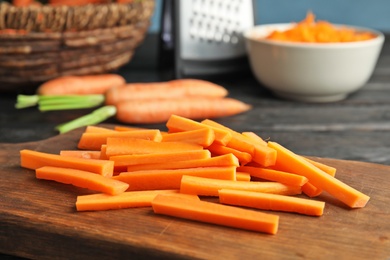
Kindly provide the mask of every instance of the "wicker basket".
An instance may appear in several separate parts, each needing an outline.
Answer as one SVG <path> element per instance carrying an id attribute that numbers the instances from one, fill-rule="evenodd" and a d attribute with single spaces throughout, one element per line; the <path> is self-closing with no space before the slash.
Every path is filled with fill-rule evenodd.
<path id="1" fill-rule="evenodd" d="M 143 0 L 128 4 L 117 4 L 113 3 L 97 5 L 73 6 L 40 6 L 16 7 L 4 2 L 0 4 L 0 91 L 11 91 L 35 87 L 45 81 L 63 75 L 80 75 L 105 73 L 114 71 L 130 61 L 135 49 L 143 41 L 150 23 L 150 18 L 154 9 L 154 0 Z"/>

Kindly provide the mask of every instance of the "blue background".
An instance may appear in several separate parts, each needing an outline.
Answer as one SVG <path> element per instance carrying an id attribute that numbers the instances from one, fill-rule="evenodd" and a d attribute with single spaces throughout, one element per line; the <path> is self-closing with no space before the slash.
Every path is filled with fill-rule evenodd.
<path id="1" fill-rule="evenodd" d="M 390 0 L 254 0 L 255 12 L 255 24 L 298 22 L 306 16 L 307 11 L 311 10 L 319 20 L 326 20 L 333 23 L 346 24 L 367 27 L 379 30 L 386 32 L 390 32 Z M 161 12 L 162 0 L 156 0 L 156 7 L 151 26 L 149 31 L 158 32 L 161 16 Z"/>

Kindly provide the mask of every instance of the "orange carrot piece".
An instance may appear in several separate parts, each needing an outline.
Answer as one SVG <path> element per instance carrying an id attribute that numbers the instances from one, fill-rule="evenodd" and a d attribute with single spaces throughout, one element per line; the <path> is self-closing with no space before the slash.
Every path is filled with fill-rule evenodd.
<path id="1" fill-rule="evenodd" d="M 13 0 L 11 1 L 12 5 L 19 7 L 23 7 L 33 5 L 35 1 L 36 0 Z"/>
<path id="2" fill-rule="evenodd" d="M 215 143 L 214 143 L 207 147 L 207 149 L 214 155 L 218 155 L 231 154 L 235 155 L 238 159 L 241 165 L 244 165 L 252 161 L 252 155 L 246 152 L 243 152 L 230 147 L 229 147 Z"/>
<path id="3" fill-rule="evenodd" d="M 237 132 L 228 127 L 225 126 L 210 119 L 206 119 L 202 121 L 201 120 L 201 124 L 208 125 L 208 126 L 227 131 L 231 133 L 232 137 L 231 140 L 225 145 L 227 146 L 234 149 L 254 155 L 254 146 L 251 141 L 251 140 Z"/>
<path id="4" fill-rule="evenodd" d="M 184 175 L 201 176 L 207 178 L 214 178 L 230 180 L 236 180 L 236 166 L 230 166 L 228 167 L 203 167 L 183 169 L 148 170 L 132 172 L 123 172 L 116 176 L 112 177 L 113 178 L 130 184 L 129 190 L 144 190 L 167 189 L 179 189 L 180 187 L 181 180 Z"/>
<path id="5" fill-rule="evenodd" d="M 61 150 L 60 153 L 61 156 L 65 156 L 72 157 L 88 159 L 101 159 L 101 153 L 100 151 L 96 151 L 78 150 Z"/>
<path id="6" fill-rule="evenodd" d="M 260 144 L 262 144 L 266 146 L 267 144 L 267 142 L 265 141 L 259 136 L 255 133 L 254 132 L 250 132 L 246 131 L 247 132 L 242 132 L 242 135 L 253 140 L 254 141 L 255 141 Z"/>
<path id="7" fill-rule="evenodd" d="M 116 104 L 117 111 L 116 116 L 117 120 L 124 123 L 137 124 L 150 124 L 166 122 L 173 113 L 187 118 L 194 119 L 215 118 L 231 116 L 245 112 L 251 109 L 251 105 L 247 104 L 236 99 L 230 98 L 193 97 L 178 98 L 167 99 L 151 99 L 122 101 Z"/>
<path id="8" fill-rule="evenodd" d="M 183 142 L 158 142 L 154 141 L 135 138 L 108 138 L 107 140 L 106 155 L 110 157 L 117 155 L 142 154 L 160 153 L 171 152 L 175 152 L 195 150 L 203 150 L 203 146 L 191 143 Z"/>
<path id="9" fill-rule="evenodd" d="M 93 133 L 110 132 L 116 132 L 114 131 L 116 130 L 107 128 L 94 125 L 88 125 L 85 130 L 84 132 L 89 133 Z"/>
<path id="10" fill-rule="evenodd" d="M 313 185 L 312 183 L 308 182 L 301 187 L 303 193 L 312 198 L 312 197 L 316 197 L 320 195 L 322 193 L 322 189 L 319 188 Z"/>
<path id="11" fill-rule="evenodd" d="M 275 150 L 271 148 L 271 149 L 267 146 L 265 146 L 261 144 L 254 144 L 254 155 L 252 156 L 252 160 L 257 163 L 265 167 L 267 167 L 271 166 L 275 164 L 277 155 L 276 150 Z"/>
<path id="12" fill-rule="evenodd" d="M 352 208 L 360 208 L 366 205 L 370 198 L 369 196 L 355 189 L 341 181 L 331 176 L 325 172 L 314 166 L 309 162 L 286 148 L 275 142 L 268 142 L 268 145 L 277 151 L 278 155 L 276 165 L 280 164 L 290 172 L 302 175 L 308 178 L 311 183 L 317 187 L 327 192 L 347 205 Z"/>
<path id="13" fill-rule="evenodd" d="M 77 211 L 96 211 L 118 209 L 130 208 L 139 207 L 150 207 L 152 201 L 156 195 L 161 193 L 168 194 L 170 193 L 177 194 L 179 190 L 150 190 L 148 191 L 136 191 L 124 192 L 120 194 L 114 196 L 102 193 L 96 194 L 85 195 L 77 196 L 76 205 Z"/>
<path id="14" fill-rule="evenodd" d="M 219 98 L 227 96 L 228 92 L 224 87 L 207 81 L 195 79 L 178 79 L 165 82 L 130 83 L 126 84 L 124 88 L 114 88 L 109 90 L 106 94 L 106 104 L 111 105 L 115 105 L 122 101 L 129 100 L 131 101 L 147 99 L 170 99 L 175 98 L 177 99 L 194 96 L 203 97 L 214 97 Z"/>
<path id="15" fill-rule="evenodd" d="M 20 150 L 21 167 L 35 170 L 36 169 L 45 166 L 63 167 L 82 170 L 93 172 L 102 175 L 106 177 L 110 177 L 113 175 L 114 161 L 91 159 L 75 158 L 62 156 L 58 154 L 53 154 L 41 152 L 26 149 Z"/>
<path id="16" fill-rule="evenodd" d="M 241 172 L 237 172 L 236 170 L 236 181 L 247 181 L 247 182 L 251 181 L 251 177 L 249 173 Z"/>
<path id="17" fill-rule="evenodd" d="M 239 166 L 239 162 L 237 158 L 232 154 L 225 154 L 227 155 L 222 155 L 204 159 L 194 159 L 188 160 L 172 161 L 168 161 L 161 163 L 143 164 L 135 165 L 131 165 L 126 168 L 128 172 L 144 170 L 163 169 L 183 169 L 201 167 L 216 167 L 235 166 L 235 167 Z"/>
<path id="18" fill-rule="evenodd" d="M 331 166 L 318 162 L 308 158 L 304 157 L 305 159 L 318 168 L 324 171 L 330 175 L 334 177 L 336 173 L 337 169 Z"/>
<path id="19" fill-rule="evenodd" d="M 183 151 L 173 152 L 169 151 L 162 153 L 138 154 L 130 154 L 122 155 L 110 156 L 109 160 L 114 161 L 114 165 L 117 166 L 141 165 L 146 164 L 152 164 L 168 162 L 191 160 L 211 158 L 211 154 L 209 150 L 189 150 Z"/>
<path id="20" fill-rule="evenodd" d="M 314 216 L 319 216 L 323 215 L 324 208 L 325 206 L 325 202 L 315 200 L 283 195 L 248 191 L 236 190 L 221 189 L 219 192 L 219 199 L 220 203 L 238 206 L 248 207 L 257 209 L 279 211 L 290 212 Z"/>
<path id="21" fill-rule="evenodd" d="M 157 129 L 147 129 L 149 130 L 128 131 L 124 132 L 116 131 L 111 132 L 89 133 L 83 133 L 79 140 L 78 147 L 79 149 L 90 150 L 100 150 L 102 145 L 107 143 L 107 138 L 112 137 L 120 137 L 145 139 L 150 140 L 157 141 L 161 141 L 162 137 L 161 132 Z"/>
<path id="22" fill-rule="evenodd" d="M 231 133 L 225 130 L 205 125 L 191 119 L 176 115 L 171 115 L 169 119 L 166 123 L 166 127 L 167 127 L 169 131 L 167 132 L 171 133 L 176 132 L 188 131 L 207 128 L 208 129 L 212 129 L 214 132 L 215 138 L 214 142 L 222 145 L 226 145 L 229 142 L 232 137 Z"/>
<path id="23" fill-rule="evenodd" d="M 91 4 L 103 4 L 108 3 L 104 0 L 48 0 L 48 3 L 53 6 L 62 6 L 60 5 L 67 6 L 79 6 Z"/>
<path id="24" fill-rule="evenodd" d="M 109 158 L 106 154 L 106 150 L 107 146 L 108 145 L 104 144 L 101 146 L 100 153 L 100 158 L 98 159 L 104 160 L 108 160 Z"/>
<path id="25" fill-rule="evenodd" d="M 95 191 L 103 192 L 112 195 L 116 195 L 126 191 L 129 186 L 127 183 L 116 180 L 99 175 L 95 173 L 82 170 L 68 168 L 48 166 L 44 166 L 36 169 L 36 178 L 41 179 L 50 180 L 58 182 L 67 184 L 71 184 L 75 186 L 89 189 Z"/>
<path id="26" fill-rule="evenodd" d="M 262 143 L 258 142 L 254 142 L 253 139 L 243 135 L 225 126 L 214 121 L 209 119 L 205 119 L 200 123 L 226 130 L 231 132 L 232 138 L 226 146 L 230 147 L 243 152 L 246 152 L 252 155 L 252 160 L 257 163 L 265 167 L 270 166 L 275 164 L 276 158 L 276 151 L 266 146 Z"/>
<path id="27" fill-rule="evenodd" d="M 161 214 L 176 217 L 197 221 L 231 227 L 254 231 L 263 232 L 271 234 L 276 234 L 278 229 L 279 216 L 252 210 L 205 201 L 199 201 L 181 198 L 174 196 L 167 196 L 160 194 L 153 199 L 152 204 L 153 211 L 157 214 Z"/>
<path id="28" fill-rule="evenodd" d="M 319 188 L 314 185 L 308 181 L 308 182 L 303 185 L 302 188 L 302 192 L 308 196 L 310 197 L 314 197 L 318 196 L 322 193 L 322 189 Z M 324 171 L 331 176 L 334 177 L 336 172 L 336 168 L 320 163 L 314 161 L 302 156 L 302 158 L 309 162 L 314 166 Z M 285 167 L 284 167 L 280 164 L 276 165 L 271 166 L 272 169 L 277 170 L 286 171 L 290 171 Z"/>
<path id="29" fill-rule="evenodd" d="M 121 86 L 125 84 L 125 80 L 122 76 L 115 74 L 103 74 L 99 75 L 95 75 L 73 76 L 64 76 L 53 79 L 46 82 L 39 86 L 36 92 L 41 95 L 56 95 L 79 94 L 103 94 L 110 89 L 116 87 Z"/>
<path id="30" fill-rule="evenodd" d="M 253 177 L 259 178 L 264 180 L 273 181 L 279 182 L 287 185 L 300 186 L 301 186 L 308 182 L 308 179 L 304 176 L 290 173 L 276 170 L 257 167 L 247 166 L 242 166 L 236 169 L 239 171 L 246 172 L 248 173 Z"/>
<path id="31" fill-rule="evenodd" d="M 349 42 L 366 40 L 371 39 L 376 36 L 370 32 L 364 32 L 349 28 L 343 27 L 339 27 L 335 26 L 329 22 L 325 21 L 315 21 L 315 17 L 312 12 L 308 12 L 305 19 L 297 23 L 292 27 L 286 30 L 282 31 L 276 30 L 270 33 L 266 38 L 272 40 L 292 42 L 299 42 L 322 43 L 334 43 Z"/>
<path id="32" fill-rule="evenodd" d="M 199 176 L 191 176 L 187 175 L 182 177 L 180 187 L 180 192 L 188 194 L 195 194 L 201 196 L 218 196 L 218 190 L 223 189 L 229 189 L 244 190 L 285 195 L 296 195 L 301 193 L 301 189 L 299 186 L 295 186 L 287 185 L 276 182 L 245 182 L 233 180 L 229 180 L 206 178 Z"/>
<path id="33" fill-rule="evenodd" d="M 201 128 L 203 129 L 199 129 L 186 131 L 174 133 L 164 134 L 161 141 L 164 142 L 186 142 L 198 144 L 204 147 L 208 147 L 209 146 L 213 143 L 215 139 L 215 135 L 213 130 L 209 128 Z"/>
<path id="34" fill-rule="evenodd" d="M 173 193 L 164 193 L 164 195 L 179 197 L 186 199 L 190 199 L 200 201 L 200 200 L 199 196 L 191 194 L 187 194 L 181 193 L 180 192 L 178 189 L 177 192 Z"/>
<path id="35" fill-rule="evenodd" d="M 141 130 L 145 130 L 146 128 L 139 127 L 123 126 L 116 125 L 115 127 L 114 125 L 114 130 L 119 131 L 128 131 Z"/>

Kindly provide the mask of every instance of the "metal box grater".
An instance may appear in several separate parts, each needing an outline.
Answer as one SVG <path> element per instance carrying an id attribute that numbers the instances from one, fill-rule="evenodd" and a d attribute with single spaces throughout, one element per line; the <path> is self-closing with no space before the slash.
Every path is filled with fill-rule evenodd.
<path id="1" fill-rule="evenodd" d="M 162 30 L 163 28 L 162 38 L 166 45 L 171 47 L 172 51 L 175 74 L 177 78 L 192 76 L 199 76 L 197 77 L 224 74 L 239 71 L 248 68 L 244 39 L 242 34 L 244 30 L 254 25 L 254 9 L 252 0 L 166 0 L 164 4 Z"/>

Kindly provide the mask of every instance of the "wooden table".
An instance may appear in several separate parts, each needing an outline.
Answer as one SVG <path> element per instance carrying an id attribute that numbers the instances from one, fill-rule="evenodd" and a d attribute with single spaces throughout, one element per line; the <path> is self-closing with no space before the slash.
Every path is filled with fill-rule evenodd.
<path id="1" fill-rule="evenodd" d="M 279 142 L 299 154 L 333 159 L 323 160 L 340 168 L 339 178 L 373 195 L 367 208 L 350 211 L 328 197 L 323 198 L 330 204 L 325 216 L 319 219 L 281 214 L 291 222 L 282 224 L 280 234 L 271 236 L 162 217 L 155 217 L 147 210 L 108 212 L 100 215 L 96 213 L 75 214 L 73 206 L 75 194 L 81 191 L 59 185 L 36 182 L 30 173 L 17 167 L 17 150 L 23 147 L 55 151 L 57 144 L 74 145 L 75 136 L 46 140 L 51 137 L 58 138 L 53 126 L 82 115 L 88 111 L 54 112 L 39 113 L 35 108 L 20 110 L 14 110 L 15 94 L 4 94 L 0 95 L 0 142 L 3 150 L 1 154 L 0 197 L 0 253 L 30 258 L 78 258 L 99 257 L 109 259 L 114 257 L 161 258 L 234 258 L 238 259 L 259 257 L 265 259 L 350 259 L 390 259 L 390 214 L 389 209 L 390 163 L 390 44 L 386 43 L 373 76 L 364 88 L 343 101 L 324 104 L 307 104 L 278 99 L 259 85 L 251 75 L 212 79 L 230 90 L 230 95 L 253 105 L 253 109 L 247 113 L 227 118 L 222 118 L 217 121 L 238 131 L 253 131 L 266 138 Z M 130 81 L 154 81 L 167 79 L 155 71 L 129 72 L 124 69 L 120 72 Z M 27 186 L 12 177 L 10 187 L 5 184 L 11 174 L 19 174 Z M 164 125 L 151 125 L 147 127 L 164 129 Z M 364 183 L 356 180 L 356 176 L 363 178 Z M 113 118 L 106 123 L 118 123 Z M 125 239 L 120 234 L 129 235 Z"/>

